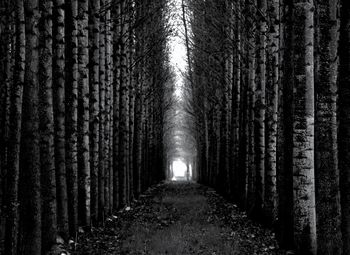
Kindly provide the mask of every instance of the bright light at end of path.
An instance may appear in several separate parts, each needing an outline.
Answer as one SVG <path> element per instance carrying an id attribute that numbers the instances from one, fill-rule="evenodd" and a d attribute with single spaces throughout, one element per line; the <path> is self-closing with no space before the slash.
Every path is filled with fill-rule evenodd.
<path id="1" fill-rule="evenodd" d="M 176 177 L 185 177 L 186 175 L 187 168 L 185 163 L 179 160 L 173 162 L 173 176 Z"/>

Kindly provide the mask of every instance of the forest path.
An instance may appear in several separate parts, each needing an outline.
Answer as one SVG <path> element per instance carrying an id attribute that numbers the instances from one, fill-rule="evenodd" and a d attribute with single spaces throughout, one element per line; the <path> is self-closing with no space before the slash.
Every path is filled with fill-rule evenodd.
<path id="1" fill-rule="evenodd" d="M 193 183 L 164 183 L 150 189 L 135 202 L 130 208 L 126 208 L 110 219 L 104 228 L 96 229 L 91 233 L 81 236 L 76 254 L 175 254 L 208 254 L 212 255 L 237 254 L 279 254 L 274 236 L 271 231 L 265 229 L 249 220 L 246 215 L 238 210 L 234 205 L 227 202 L 212 189 Z"/>

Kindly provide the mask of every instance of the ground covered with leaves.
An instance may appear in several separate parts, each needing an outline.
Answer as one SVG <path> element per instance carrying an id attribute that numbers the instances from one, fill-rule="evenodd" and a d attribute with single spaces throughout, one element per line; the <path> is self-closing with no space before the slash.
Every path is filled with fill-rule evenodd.
<path id="1" fill-rule="evenodd" d="M 106 221 L 104 228 L 93 229 L 90 233 L 80 234 L 73 254 L 185 254 L 206 254 L 215 255 L 235 254 L 240 255 L 269 254 L 283 254 L 278 249 L 274 234 L 269 230 L 265 229 L 248 219 L 246 215 L 234 205 L 228 202 L 211 189 L 194 183 L 164 183 L 151 188 L 129 207 L 127 207 Z"/>

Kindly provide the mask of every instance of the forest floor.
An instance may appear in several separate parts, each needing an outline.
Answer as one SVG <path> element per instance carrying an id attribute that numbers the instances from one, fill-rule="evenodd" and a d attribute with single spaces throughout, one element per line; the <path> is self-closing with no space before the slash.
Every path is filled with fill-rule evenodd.
<path id="1" fill-rule="evenodd" d="M 94 229 L 91 233 L 80 234 L 76 248 L 72 254 L 174 254 L 205 254 L 216 255 L 235 254 L 240 255 L 269 254 L 283 254 L 279 250 L 273 233 L 248 219 L 245 213 L 241 212 L 236 206 L 228 202 L 211 189 L 194 183 L 163 183 L 151 188 L 129 207 L 126 208 L 107 220 L 104 228 Z"/>

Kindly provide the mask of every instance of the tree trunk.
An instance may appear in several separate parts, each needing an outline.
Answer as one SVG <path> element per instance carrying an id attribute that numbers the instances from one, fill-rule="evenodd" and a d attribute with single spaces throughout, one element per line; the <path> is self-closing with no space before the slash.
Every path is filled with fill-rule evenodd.
<path id="1" fill-rule="evenodd" d="M 39 114 L 38 110 L 39 100 L 39 80 L 38 73 L 39 63 L 39 30 L 38 25 L 40 16 L 39 13 L 39 5 L 38 0 L 31 0 L 26 2 L 25 8 L 26 26 L 26 49 L 25 84 L 23 92 L 23 113 L 21 155 L 20 190 L 20 209 L 21 213 L 20 218 L 20 241 L 18 254 L 25 254 L 32 255 L 41 254 L 41 207 L 40 184 L 40 166 L 39 125 Z"/>
<path id="2" fill-rule="evenodd" d="M 52 17 L 53 1 L 51 0 L 41 1 L 40 9 L 42 14 L 40 27 L 42 28 L 40 42 L 40 74 L 39 78 L 40 86 L 40 138 L 41 179 L 42 207 L 43 211 L 42 212 L 42 244 L 43 252 L 48 252 L 56 242 L 57 230 L 57 214 L 56 191 L 55 157 L 54 144 L 54 124 L 53 101 L 52 80 L 53 82 L 52 63 L 53 52 L 52 49 L 52 32 L 53 27 L 52 22 Z"/>
<path id="3" fill-rule="evenodd" d="M 121 42 L 120 49 L 121 55 L 120 59 L 121 63 L 120 78 L 119 83 L 120 81 L 120 118 L 119 127 L 120 131 L 119 142 L 120 175 L 120 198 L 123 206 L 128 203 L 128 190 L 127 186 L 128 172 L 128 155 L 129 147 L 128 145 L 129 141 L 128 137 L 129 127 L 128 117 L 129 113 L 128 80 L 128 76 L 127 69 L 128 65 L 127 54 L 127 27 L 127 12 L 126 14 L 127 7 L 126 0 L 123 0 L 121 6 L 121 19 L 120 42 Z"/>
<path id="4" fill-rule="evenodd" d="M 53 82 L 54 100 L 55 128 L 55 151 L 57 192 L 58 226 L 59 231 L 63 238 L 68 238 L 69 227 L 68 224 L 68 203 L 67 190 L 66 167 L 66 152 L 65 148 L 66 144 L 65 135 L 65 116 L 66 112 L 65 107 L 65 43 L 65 25 L 64 21 L 65 19 L 64 0 L 54 0 L 54 10 L 53 14 L 54 20 L 53 24 L 54 28 L 54 37 L 53 41 L 54 57 L 53 70 L 54 84 Z"/>
<path id="5" fill-rule="evenodd" d="M 114 44 L 114 55 L 113 57 L 116 68 L 114 68 L 114 78 L 113 109 L 113 127 L 114 131 L 113 138 L 113 190 L 114 194 L 113 198 L 113 207 L 115 210 L 119 208 L 121 200 L 120 197 L 120 184 L 119 186 L 121 176 L 120 173 L 120 145 L 120 131 L 119 127 L 120 121 L 120 87 L 121 53 L 121 49 L 120 45 L 121 39 L 120 37 L 121 33 L 121 3 L 117 3 L 115 13 L 113 13 L 113 18 L 116 23 L 114 27 L 114 34 L 113 38 Z"/>
<path id="6" fill-rule="evenodd" d="M 343 0 L 341 2 L 342 9 L 341 10 L 341 28 L 339 53 L 340 59 L 339 95 L 339 164 L 340 174 L 341 196 L 342 228 L 343 254 L 350 254 L 350 103 L 349 99 L 350 95 L 350 46 L 350 2 Z"/>
<path id="7" fill-rule="evenodd" d="M 293 249 L 293 226 L 293 203 L 290 202 L 293 201 L 293 168 L 292 164 L 293 160 L 293 146 L 290 145 L 293 143 L 293 121 L 291 117 L 293 113 L 293 92 L 294 76 L 293 55 L 291 49 L 293 44 L 292 37 L 292 0 L 284 0 L 280 4 L 280 17 L 281 21 L 280 30 L 280 67 L 279 98 L 278 130 L 277 151 L 277 182 L 278 204 L 278 220 L 276 223 L 276 228 L 277 238 L 281 247 L 285 249 Z"/>
<path id="8" fill-rule="evenodd" d="M 5 201 L 8 212 L 6 220 L 5 247 L 5 254 L 17 254 L 17 246 L 18 224 L 19 217 L 18 210 L 19 205 L 18 196 L 18 188 L 20 169 L 20 151 L 21 141 L 22 119 L 22 108 L 23 92 L 24 82 L 29 79 L 25 77 L 26 60 L 26 55 L 31 57 L 30 53 L 26 53 L 26 38 L 30 39 L 33 35 L 36 38 L 35 30 L 26 37 L 26 28 L 29 32 L 29 28 L 25 26 L 25 17 L 23 0 L 16 0 L 16 43 L 15 81 L 11 99 L 12 103 L 10 114 L 10 134 L 9 155 L 7 169 L 9 174 L 7 178 L 6 193 L 8 196 Z M 37 45 L 28 44 L 33 48 Z M 35 19 L 38 17 L 31 17 Z"/>
<path id="9" fill-rule="evenodd" d="M 294 100 L 295 104 L 293 130 L 293 180 L 294 202 L 294 240 L 297 253 L 308 254 L 316 254 L 317 247 L 316 238 L 316 222 L 315 199 L 315 188 L 314 143 L 314 118 L 315 120 L 314 98 L 314 7 L 313 1 L 309 2 L 294 0 L 293 26 L 294 46 L 293 44 L 294 56 L 294 66 L 295 70 L 294 81 Z"/>
<path id="10" fill-rule="evenodd" d="M 88 26 L 89 14 L 88 16 L 89 0 L 80 0 L 78 3 L 78 157 L 78 200 L 80 225 L 86 227 L 90 227 L 90 219 L 91 213 L 90 206 L 91 202 L 90 189 L 90 149 L 89 145 L 90 141 L 89 132 L 89 121 L 90 117 L 89 110 L 89 69 L 88 67 L 89 63 L 88 34 L 89 30 Z"/>
<path id="11" fill-rule="evenodd" d="M 340 201 L 339 184 L 338 152 L 337 121 L 337 96 L 338 62 L 339 21 L 338 17 L 339 9 L 339 1 L 318 1 L 317 5 L 319 25 L 318 43 L 319 53 L 319 63 L 316 74 L 316 80 L 315 84 L 319 84 L 316 88 L 316 115 L 315 132 L 316 152 L 315 156 L 316 190 L 317 232 L 318 254 L 342 254 Z"/>
<path id="12" fill-rule="evenodd" d="M 99 150 L 98 191 L 98 217 L 99 221 L 103 221 L 105 216 L 105 210 L 104 212 L 105 203 L 104 199 L 105 183 L 105 163 L 107 158 L 105 153 L 105 149 L 107 145 L 105 141 L 106 132 L 105 134 L 106 116 L 106 60 L 106 41 L 105 16 L 105 11 L 104 9 L 100 16 L 100 21 L 99 52 L 99 73 L 100 77 L 99 82 L 100 87 L 99 88 L 100 93 L 99 104 Z M 100 0 L 100 4 L 101 8 L 105 8 L 105 0 Z"/>
<path id="13" fill-rule="evenodd" d="M 66 105 L 68 114 L 66 118 L 67 125 L 66 125 L 67 147 L 66 156 L 68 199 L 69 225 L 70 236 L 75 237 L 78 225 L 78 168 L 77 147 L 78 101 L 78 29 L 78 0 L 67 0 L 67 43 L 67 62 L 66 71 L 67 75 L 66 98 L 67 100 Z"/>
<path id="14" fill-rule="evenodd" d="M 255 95 L 256 85 L 256 72 L 255 37 L 254 33 L 256 32 L 255 29 L 256 26 L 253 18 L 254 12 L 253 13 L 254 5 L 251 3 L 247 6 L 249 15 L 248 22 L 249 26 L 252 30 L 248 30 L 248 39 L 249 43 L 248 54 L 248 91 L 249 99 L 248 106 L 249 110 L 248 119 L 248 161 L 249 165 L 248 172 L 248 180 L 247 203 L 248 214 L 251 214 L 253 211 L 255 203 L 255 182 L 256 178 L 255 165 L 255 131 L 254 133 L 255 127 L 255 105 L 256 99 Z"/>
<path id="15" fill-rule="evenodd" d="M 268 63 L 269 67 L 269 78 L 267 85 L 267 117 L 266 142 L 267 140 L 266 154 L 265 197 L 265 215 L 268 222 L 273 223 L 277 217 L 277 200 L 276 177 L 277 147 L 277 127 L 278 105 L 278 96 L 279 74 L 279 10 L 280 12 L 279 4 L 279 0 L 268 0 L 269 20 L 269 25 L 270 27 L 268 35 L 268 49 L 269 59 Z"/>
<path id="16" fill-rule="evenodd" d="M 254 215 L 258 218 L 264 206 L 265 190 L 265 123 L 266 101 L 266 45 L 267 25 L 266 20 L 267 0 L 258 0 L 258 33 L 259 31 L 257 47 L 257 77 L 255 94 L 256 92 L 255 115 L 255 135 L 256 165 L 255 163 L 256 171 L 256 190 L 255 195 L 256 197 Z"/>
<path id="17" fill-rule="evenodd" d="M 111 11 L 109 7 L 111 4 L 111 0 L 106 0 L 106 5 L 108 8 L 106 11 L 106 20 L 105 24 L 106 36 L 106 110 L 105 141 L 106 145 L 105 150 L 106 159 L 105 166 L 105 196 L 105 201 L 106 211 L 110 214 L 112 213 L 113 189 L 113 168 L 112 161 L 113 131 L 112 125 L 113 121 L 112 115 L 113 89 L 113 79 L 112 75 L 113 71 L 112 48 L 112 34 L 111 25 L 112 27 Z"/>
<path id="18" fill-rule="evenodd" d="M 98 189 L 99 157 L 99 132 L 100 130 L 99 125 L 100 121 L 99 117 L 99 101 L 100 103 L 99 88 L 100 77 L 99 74 L 99 54 L 100 20 L 100 0 L 91 2 L 91 10 L 92 28 L 91 32 L 92 36 L 91 43 L 91 61 L 90 65 L 91 69 L 91 82 L 90 87 L 91 91 L 90 100 L 90 143 L 91 175 L 91 217 L 93 225 L 96 225 L 98 218 Z"/>

